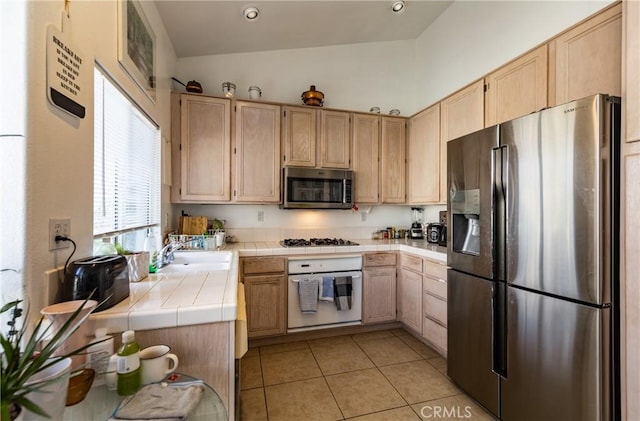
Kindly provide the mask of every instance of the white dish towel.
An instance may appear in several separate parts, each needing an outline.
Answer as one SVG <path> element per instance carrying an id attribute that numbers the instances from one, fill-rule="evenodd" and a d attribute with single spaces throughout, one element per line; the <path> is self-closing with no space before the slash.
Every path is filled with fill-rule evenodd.
<path id="1" fill-rule="evenodd" d="M 315 313 L 317 310 L 318 299 L 319 283 L 317 279 L 301 279 L 298 283 L 298 289 L 300 304 L 300 308 L 303 313 Z"/>

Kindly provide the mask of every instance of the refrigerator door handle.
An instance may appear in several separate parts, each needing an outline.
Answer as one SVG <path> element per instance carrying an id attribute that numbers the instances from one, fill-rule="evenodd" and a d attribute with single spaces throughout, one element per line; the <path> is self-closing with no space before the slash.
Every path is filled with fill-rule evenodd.
<path id="1" fill-rule="evenodd" d="M 492 159 L 493 179 L 493 184 L 492 199 L 494 212 L 493 217 L 493 224 L 494 260 L 493 264 L 494 278 L 500 280 L 504 281 L 506 276 L 506 211 L 507 191 L 508 185 L 507 181 L 508 157 L 508 150 L 506 146 L 493 149 Z"/>
<path id="2" fill-rule="evenodd" d="M 503 282 L 494 282 L 492 289 L 492 346 L 493 352 L 492 371 L 503 378 L 507 379 L 507 342 L 506 337 L 507 333 L 506 328 L 506 284 Z"/>

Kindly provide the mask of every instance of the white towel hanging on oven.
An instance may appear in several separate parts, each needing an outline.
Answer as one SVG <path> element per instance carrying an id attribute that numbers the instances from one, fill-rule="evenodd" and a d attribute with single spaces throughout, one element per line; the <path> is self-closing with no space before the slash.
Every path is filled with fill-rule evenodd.
<path id="1" fill-rule="evenodd" d="M 300 308 L 301 312 L 306 313 L 314 313 L 317 311 L 318 297 L 319 287 L 319 283 L 317 279 L 301 279 L 298 283 L 298 289 L 300 304 Z"/>

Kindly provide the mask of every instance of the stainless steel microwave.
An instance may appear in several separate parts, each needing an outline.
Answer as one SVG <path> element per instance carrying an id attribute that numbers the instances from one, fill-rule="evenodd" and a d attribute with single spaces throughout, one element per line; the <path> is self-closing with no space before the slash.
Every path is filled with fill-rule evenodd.
<path id="1" fill-rule="evenodd" d="M 327 169 L 299 167 L 284 167 L 283 172 L 283 197 L 281 208 L 288 209 L 351 209 L 353 205 L 353 171 L 349 170 Z"/>

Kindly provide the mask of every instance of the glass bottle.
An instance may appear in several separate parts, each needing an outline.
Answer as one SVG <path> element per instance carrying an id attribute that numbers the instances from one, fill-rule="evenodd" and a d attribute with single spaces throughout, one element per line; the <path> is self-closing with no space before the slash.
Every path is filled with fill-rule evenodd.
<path id="1" fill-rule="evenodd" d="M 141 375 L 140 358 L 139 354 L 140 348 L 139 344 L 135 340 L 135 331 L 129 330 L 122 333 L 122 344 L 117 353 L 117 394 L 123 396 L 134 394 L 139 388 L 141 381 Z"/>

